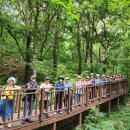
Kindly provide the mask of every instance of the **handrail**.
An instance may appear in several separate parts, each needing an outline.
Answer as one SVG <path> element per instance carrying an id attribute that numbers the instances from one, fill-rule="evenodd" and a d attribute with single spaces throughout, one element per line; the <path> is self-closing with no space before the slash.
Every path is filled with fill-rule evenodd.
<path id="1" fill-rule="evenodd" d="M 4 95 L 6 97 L 5 102 L 6 100 L 6 104 L 4 112 L 4 121 L 0 121 L 1 124 L 4 124 L 8 122 L 13 122 L 18 121 L 24 119 L 28 117 L 26 114 L 25 107 L 28 100 L 30 101 L 31 105 L 32 106 L 34 101 L 35 105 L 34 110 L 34 113 L 32 107 L 30 109 L 31 113 L 31 116 L 29 117 L 39 117 L 39 121 L 40 123 L 43 119 L 43 113 L 50 114 L 55 112 L 66 111 L 69 115 L 76 107 L 85 106 L 87 107 L 89 104 L 93 103 L 98 100 L 99 101 L 101 101 L 103 98 L 110 97 L 116 94 L 117 96 L 121 93 L 129 91 L 128 90 L 128 86 L 127 81 L 123 80 L 123 81 L 116 82 L 112 82 L 106 83 L 106 85 L 105 86 L 92 84 L 93 85 L 86 86 L 88 85 L 83 85 L 79 87 L 74 87 L 76 86 L 70 87 L 69 86 L 68 90 L 64 89 L 65 90 L 56 90 L 56 86 L 53 90 L 45 92 L 47 88 L 39 89 L 25 89 L 11 90 L 14 91 L 14 94 L 7 94 L 9 95 L 2 94 L 2 91 L 4 90 L 0 90 L 0 99 L 2 100 Z M 11 99 L 13 103 L 12 107 L 13 111 L 10 121 L 7 121 L 6 118 L 7 107 L 10 100 L 10 96 L 13 96 L 13 99 Z M 27 92 L 27 90 L 36 90 L 33 92 Z M 22 97 L 25 96 L 24 102 L 22 101 Z M 45 100 L 47 101 L 46 104 L 46 109 L 45 106 Z M 31 99 L 28 99 L 28 97 L 31 97 Z M 9 90 L 5 90 L 3 91 L 7 91 Z M 35 94 L 35 99 L 34 97 Z M 23 116 L 22 114 L 23 111 Z"/>

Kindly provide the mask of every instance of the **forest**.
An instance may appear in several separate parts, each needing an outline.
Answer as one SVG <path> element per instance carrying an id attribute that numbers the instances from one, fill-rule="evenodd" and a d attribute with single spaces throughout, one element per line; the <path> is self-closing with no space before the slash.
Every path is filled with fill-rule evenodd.
<path id="1" fill-rule="evenodd" d="M 130 79 L 130 0 L 0 0 L 0 84 L 3 84 L 9 76 L 15 76 L 20 84 L 23 84 L 27 82 L 31 74 L 37 74 L 38 80 L 43 81 L 44 77 L 47 76 L 51 77 L 52 81 L 55 82 L 60 75 L 72 77 L 70 78 L 74 81 L 77 75 L 87 76 L 91 72 L 102 74 L 109 75 L 121 74 L 124 78 Z"/>
<path id="2" fill-rule="evenodd" d="M 69 77 L 72 82 L 76 82 L 76 76 L 81 75 L 84 79 L 91 73 L 109 76 L 119 74 L 130 82 L 130 0 L 0 0 L 0 86 L 2 86 L 10 76 L 16 77 L 18 85 L 22 85 L 28 82 L 32 74 L 36 74 L 37 76 L 38 83 L 43 82 L 44 78 L 48 76 L 51 80 L 51 83 L 55 83 L 60 75 Z M 130 118 L 130 100 L 126 107 L 121 106 L 121 109 L 117 111 L 113 111 L 109 118 L 105 113 L 99 112 L 94 108 L 90 110 L 88 115 L 86 115 L 82 129 L 76 126 L 75 130 L 129 130 Z M 99 121 L 97 124 L 97 115 L 98 114 Z"/>

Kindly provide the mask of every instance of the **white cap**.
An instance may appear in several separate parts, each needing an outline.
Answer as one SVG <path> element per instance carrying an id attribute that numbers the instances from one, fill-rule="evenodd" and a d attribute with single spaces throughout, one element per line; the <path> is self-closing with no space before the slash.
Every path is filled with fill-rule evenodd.
<path id="1" fill-rule="evenodd" d="M 82 79 L 82 76 L 78 76 L 78 79 Z"/>
<path id="2" fill-rule="evenodd" d="M 89 79 L 91 77 L 87 76 L 86 79 Z"/>
<path id="3" fill-rule="evenodd" d="M 105 77 L 104 73 L 102 76 L 103 77 Z"/>
<path id="4" fill-rule="evenodd" d="M 16 84 L 16 79 L 14 77 L 10 77 L 7 81 L 7 83 L 11 81 L 15 82 L 13 83 Z"/>
<path id="5" fill-rule="evenodd" d="M 67 80 L 69 80 L 69 77 L 64 78 Z"/>
<path id="6" fill-rule="evenodd" d="M 97 74 L 95 75 L 98 77 L 101 75 Z"/>

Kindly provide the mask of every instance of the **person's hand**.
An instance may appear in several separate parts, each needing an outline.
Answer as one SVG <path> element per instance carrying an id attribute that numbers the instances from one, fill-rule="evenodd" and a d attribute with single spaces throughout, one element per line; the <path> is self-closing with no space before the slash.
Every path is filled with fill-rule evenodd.
<path id="1" fill-rule="evenodd" d="M 21 87 L 19 86 L 14 86 L 16 87 L 12 89 L 14 90 L 21 89 Z"/>

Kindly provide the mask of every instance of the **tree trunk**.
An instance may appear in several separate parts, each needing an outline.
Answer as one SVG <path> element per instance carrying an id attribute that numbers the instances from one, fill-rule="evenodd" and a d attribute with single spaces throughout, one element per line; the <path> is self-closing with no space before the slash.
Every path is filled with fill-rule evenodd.
<path id="1" fill-rule="evenodd" d="M 31 36 L 32 35 L 28 34 L 26 40 L 26 53 L 25 64 L 24 77 L 24 81 L 25 83 L 28 82 L 31 69 L 30 65 L 31 61 L 30 49 L 31 41 Z"/>
<path id="2" fill-rule="evenodd" d="M 25 35 L 25 40 L 26 38 L 25 42 L 26 40 L 26 52 L 25 56 L 26 54 L 25 63 L 24 77 L 24 81 L 25 83 L 28 82 L 30 72 L 31 68 L 30 66 L 31 60 L 31 56 L 30 52 L 31 48 L 30 49 L 31 41 L 31 34 L 27 32 Z M 29 16 L 28 1 L 29 0 L 25 0 L 25 24 L 27 27 L 30 23 Z"/>
<path id="3" fill-rule="evenodd" d="M 35 19 L 34 28 L 35 26 L 34 38 L 33 51 L 33 73 L 36 74 L 37 73 L 36 70 L 36 64 L 37 56 L 37 52 L 38 38 L 38 23 L 39 9 L 39 5 L 37 0 L 36 3 L 36 12 Z"/>
<path id="4" fill-rule="evenodd" d="M 89 54 L 90 46 L 90 42 L 89 37 L 90 37 L 87 31 L 85 34 L 86 47 L 85 48 L 85 56 L 84 61 L 87 66 L 87 63 Z"/>
<path id="5" fill-rule="evenodd" d="M 99 57 L 98 62 L 101 63 L 101 47 L 99 47 Z"/>
<path id="6" fill-rule="evenodd" d="M 78 58 L 78 74 L 80 75 L 82 71 L 82 66 L 80 65 L 82 65 L 81 52 L 81 48 L 80 35 L 80 31 L 79 24 L 78 22 L 77 29 L 77 44 Z"/>
<path id="7" fill-rule="evenodd" d="M 92 16 L 92 24 L 91 37 L 90 50 L 90 58 L 91 72 L 95 71 L 93 69 L 93 46 L 94 38 L 93 40 L 94 32 L 94 14 L 92 14 L 93 18 Z"/>
<path id="8" fill-rule="evenodd" d="M 56 80 L 57 72 L 57 54 L 58 40 L 58 32 L 57 30 L 54 34 L 54 38 L 53 49 L 53 70 L 52 77 L 54 81 Z"/>

